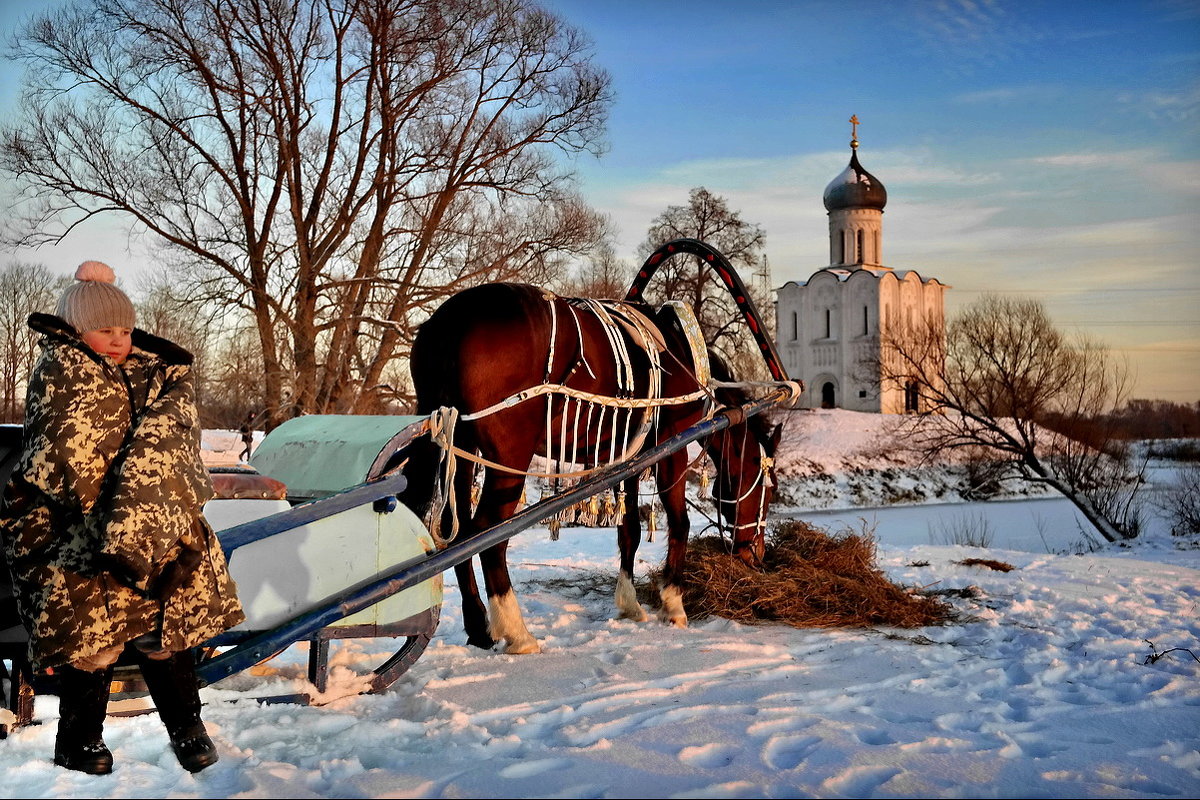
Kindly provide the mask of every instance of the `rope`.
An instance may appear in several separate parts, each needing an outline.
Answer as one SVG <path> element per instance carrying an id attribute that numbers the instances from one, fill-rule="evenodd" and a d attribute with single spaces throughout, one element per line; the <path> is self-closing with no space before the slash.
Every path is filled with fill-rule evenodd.
<path id="1" fill-rule="evenodd" d="M 459 416 L 458 410 L 453 407 L 439 407 L 431 413 L 427 424 L 431 440 L 438 445 L 441 451 L 435 479 L 441 483 L 435 487 L 436 495 L 430 506 L 431 516 L 428 527 L 434 540 L 441 548 L 456 538 L 459 528 L 457 513 L 455 481 L 457 460 L 453 455 L 455 451 L 461 451 L 453 444 L 454 432 Z M 451 510 L 451 531 L 449 537 L 441 537 L 442 518 L 448 504 Z"/>
<path id="2" fill-rule="evenodd" d="M 759 442 L 760 464 L 760 469 L 746 492 L 736 499 L 726 499 L 718 497 L 713 497 L 718 509 L 718 518 L 721 503 L 731 503 L 735 505 L 734 513 L 736 518 L 736 505 L 747 499 L 760 483 L 765 484 L 771 467 L 774 463 L 772 458 L 766 455 L 763 445 Z M 761 531 L 765 527 L 766 505 L 766 494 L 765 485 L 759 496 L 759 504 L 758 513 L 754 522 L 732 525 L 729 529 L 736 535 L 737 531 L 747 528 L 755 527 L 756 533 Z"/>
<path id="3" fill-rule="evenodd" d="M 786 381 L 711 381 L 710 385 L 717 388 L 731 388 L 750 389 L 754 388 L 771 389 L 786 388 L 790 394 L 786 400 L 789 405 L 794 403 L 803 392 L 803 385 L 801 381 L 788 380 Z"/>
<path id="4" fill-rule="evenodd" d="M 631 409 L 648 408 L 657 408 L 665 406 L 686 404 L 707 397 L 709 391 L 702 389 L 680 396 L 653 398 L 622 398 L 597 395 L 560 384 L 552 384 L 546 383 L 520 391 L 479 411 L 462 415 L 458 419 L 465 421 L 473 421 L 504 410 L 532 398 L 550 393 L 561 394 L 569 397 L 588 401 L 601 406 Z"/>
<path id="5" fill-rule="evenodd" d="M 609 463 L 573 472 L 534 472 L 510 467 L 487 459 L 476 453 L 466 451 L 451 444 L 446 451 L 473 463 L 514 475 L 552 479 L 565 479 L 588 476 L 610 466 Z"/>
<path id="6" fill-rule="evenodd" d="M 772 460 L 764 455 L 761 456 L 762 466 L 749 488 L 744 494 L 735 499 L 716 498 L 718 503 L 728 503 L 737 504 L 748 498 L 763 479 L 771 464 Z"/>

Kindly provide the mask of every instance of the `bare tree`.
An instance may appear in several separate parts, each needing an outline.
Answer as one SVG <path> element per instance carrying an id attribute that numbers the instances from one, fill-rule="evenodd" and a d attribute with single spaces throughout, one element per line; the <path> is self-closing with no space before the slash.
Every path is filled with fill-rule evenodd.
<path id="1" fill-rule="evenodd" d="M 606 299 L 623 298 L 635 274 L 634 269 L 626 260 L 617 257 L 611 243 L 605 242 L 596 248 L 594 253 L 580 262 L 566 279 L 560 282 L 560 291 L 566 295 Z"/>
<path id="2" fill-rule="evenodd" d="M 238 422 L 245 417 L 244 406 L 255 403 L 260 387 L 240 385 L 229 387 L 220 386 L 213 355 L 221 351 L 232 336 L 232 327 L 227 319 L 217 319 L 205 309 L 187 301 L 180 296 L 168 275 L 154 274 L 141 279 L 138 294 L 142 299 L 137 303 L 138 327 L 151 333 L 168 339 L 189 351 L 193 357 L 197 403 L 203 422 L 213 427 L 231 427 L 231 422 Z M 231 419 L 214 418 L 212 407 L 214 400 L 231 391 L 239 397 L 238 414 Z"/>
<path id="3" fill-rule="evenodd" d="M 229 324 L 218 342 L 214 342 L 205 363 L 203 402 L 200 407 L 201 416 L 210 426 L 228 429 L 237 428 L 250 412 L 263 413 L 260 422 L 272 416 L 271 411 L 279 411 L 270 407 L 264 397 L 261 375 L 261 356 L 255 328 L 244 318 L 240 324 Z M 286 403 L 291 399 L 286 397 L 279 400 Z"/>
<path id="4" fill-rule="evenodd" d="M 590 46 L 578 31 L 526 0 L 92 0 L 34 19 L 17 37 L 13 54 L 28 66 L 22 117 L 2 131 L 0 165 L 23 187 L 23 213 L 9 225 L 8 239 L 27 246 L 62 239 L 82 219 L 115 212 L 154 236 L 188 301 L 251 317 L 258 337 L 264 395 L 277 410 L 272 422 L 300 412 L 378 407 L 394 360 L 405 355 L 416 325 L 442 297 L 467 285 L 496 278 L 551 279 L 566 257 L 588 250 L 603 223 L 579 198 L 554 153 L 599 152 L 610 101 L 609 76 L 590 63 Z"/>
<path id="5" fill-rule="evenodd" d="M 1200 463 L 1190 462 L 1177 465 L 1174 481 L 1159 492 L 1154 504 L 1170 524 L 1172 534 L 1176 536 L 1200 537 Z"/>
<path id="6" fill-rule="evenodd" d="M 58 295 L 67 279 L 54 276 L 44 265 L 24 262 L 10 262 L 0 269 L 0 421 L 11 423 L 22 423 L 24 415 L 24 399 L 27 380 L 38 353 L 38 335 L 27 326 L 28 316 L 34 312 L 53 313 Z"/>
<path id="7" fill-rule="evenodd" d="M 1065 495 L 1109 542 L 1136 537 L 1140 523 L 1135 497 L 1140 480 L 1139 470 L 1130 468 L 1126 453 L 1102 424 L 1105 414 L 1124 401 L 1128 383 L 1126 369 L 1103 347 L 1084 337 L 1069 338 L 1056 329 L 1039 302 L 987 296 L 964 309 L 944 330 L 936 320 L 901 328 L 882 339 L 878 366 L 880 381 L 912 387 L 920 394 L 920 407 L 929 413 L 912 429 L 918 446 L 930 452 L 984 447 L 1006 462 L 1028 480 L 1048 485 Z"/>
<path id="8" fill-rule="evenodd" d="M 726 200 L 703 187 L 691 189 L 687 205 L 670 206 L 652 222 L 640 251 L 643 259 L 667 242 L 680 238 L 694 238 L 711 245 L 726 257 L 743 278 L 760 313 L 770 313 L 774 301 L 753 276 L 765 266 L 765 234 L 759 226 L 743 220 L 738 212 L 729 208 Z M 684 300 L 692 306 L 707 342 L 726 356 L 740 376 L 763 369 L 758 349 L 745 330 L 742 318 L 724 285 L 702 260 L 689 254 L 676 256 L 665 263 L 656 273 L 647 294 L 655 298 Z M 774 330 L 773 320 L 763 320 L 768 330 Z"/>

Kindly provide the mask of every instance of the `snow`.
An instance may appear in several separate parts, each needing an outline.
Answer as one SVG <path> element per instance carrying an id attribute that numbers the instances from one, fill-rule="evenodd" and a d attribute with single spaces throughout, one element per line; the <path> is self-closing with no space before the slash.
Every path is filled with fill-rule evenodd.
<path id="1" fill-rule="evenodd" d="M 206 720 L 222 760 L 194 777 L 177 767 L 156 714 L 109 718 L 105 735 L 117 762 L 112 776 L 90 777 L 51 765 L 58 699 L 38 696 L 35 714 L 43 724 L 20 729 L 0 744 L 0 796 L 19 797 L 1196 797 L 1200 790 L 1200 549 L 1186 549 L 1153 517 L 1143 538 L 1128 547 L 1089 545 L 1085 526 L 1062 499 L 1011 489 L 1001 501 L 967 504 L 956 491 L 954 465 L 921 466 L 889 446 L 888 417 L 831 411 L 807 413 L 788 427 L 783 503 L 774 512 L 831 526 L 867 526 L 878 539 L 878 564 L 897 583 L 974 595 L 949 599 L 969 621 L 929 628 L 808 630 L 707 619 L 684 629 L 612 619 L 616 545 L 612 529 L 563 528 L 559 542 L 535 528 L 513 538 L 508 558 L 530 629 L 544 646 L 541 655 L 511 656 L 467 647 L 452 573 L 437 635 L 415 665 L 382 695 L 347 696 L 359 671 L 381 664 L 395 644 L 378 638 L 333 645 L 329 702 L 320 706 L 258 703 L 255 698 L 301 691 L 307 655 L 303 646 L 203 690 Z M 988 547 L 954 543 L 952 534 L 970 523 L 989 528 Z M 641 547 L 639 577 L 663 558 L 662 535 Z M 1009 573 L 958 563 L 971 556 L 1012 564 Z"/>

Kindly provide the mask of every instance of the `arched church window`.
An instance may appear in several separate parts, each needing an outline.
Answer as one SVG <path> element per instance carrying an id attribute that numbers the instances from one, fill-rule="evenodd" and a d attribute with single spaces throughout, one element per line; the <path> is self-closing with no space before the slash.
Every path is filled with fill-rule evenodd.
<path id="1" fill-rule="evenodd" d="M 824 338 L 831 338 L 831 333 L 832 329 L 831 324 L 831 309 L 827 308 L 826 307 L 824 315 L 825 327 L 824 334 Z"/>
<path id="2" fill-rule="evenodd" d="M 869 307 L 864 304 L 862 311 L 862 333 L 864 336 L 869 334 Z"/>
<path id="3" fill-rule="evenodd" d="M 904 398 L 905 402 L 904 413 L 917 413 L 919 410 L 919 393 L 917 383 L 910 379 L 905 385 Z"/>
<path id="4" fill-rule="evenodd" d="M 857 244 L 856 249 L 856 263 L 861 264 L 865 262 L 864 243 L 864 230 L 857 230 L 856 239 Z"/>
<path id="5" fill-rule="evenodd" d="M 798 338 L 798 315 L 794 310 L 791 314 L 791 340 L 796 341 Z"/>

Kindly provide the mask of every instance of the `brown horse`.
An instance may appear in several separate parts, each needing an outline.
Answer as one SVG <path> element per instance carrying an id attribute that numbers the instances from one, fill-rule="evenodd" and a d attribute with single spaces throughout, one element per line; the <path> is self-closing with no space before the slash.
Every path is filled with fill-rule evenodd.
<path id="1" fill-rule="evenodd" d="M 744 398 L 728 387 L 710 391 L 680 320 L 666 307 L 658 312 L 634 302 L 658 343 L 645 348 L 635 327 L 608 322 L 592 301 L 564 298 L 525 284 L 487 284 L 453 295 L 420 328 L 410 356 L 419 414 L 451 406 L 462 414 L 451 435 L 454 446 L 487 462 L 475 512 L 471 514 L 472 463 L 460 460 L 453 475 L 454 502 L 435 520 L 444 536 L 458 519 L 458 537 L 474 535 L 510 517 L 517 508 L 534 455 L 547 457 L 557 470 L 586 471 L 666 440 L 700 421 L 716 404 L 738 405 Z M 714 495 L 732 534 L 734 555 L 756 565 L 764 550 L 762 519 L 774 485 L 769 466 L 780 434 L 757 415 L 712 435 L 704 446 L 718 469 Z M 468 643 L 487 649 L 503 638 L 506 653 L 538 652 L 540 646 L 527 630 L 513 592 L 506 561 L 507 541 L 479 553 L 489 605 L 483 607 L 470 560 L 456 566 Z M 667 517 L 668 552 L 663 573 L 661 620 L 680 627 L 687 625 L 679 585 L 689 530 L 684 491 L 688 459 L 685 448 L 670 455 L 655 465 L 656 485 Z M 633 567 L 640 536 L 636 477 L 625 482 L 626 510 L 618 526 L 621 562 L 615 599 L 621 616 L 641 621 L 648 618 L 633 592 Z M 441 451 L 429 445 L 413 452 L 406 471 L 411 485 L 400 499 L 423 516 L 429 509 Z M 684 398 L 652 409 L 644 398 Z M 622 408 L 586 398 L 623 398 Z M 713 363 L 715 378 L 729 380 L 722 364 Z M 526 392 L 535 387 L 557 387 L 545 393 Z"/>

